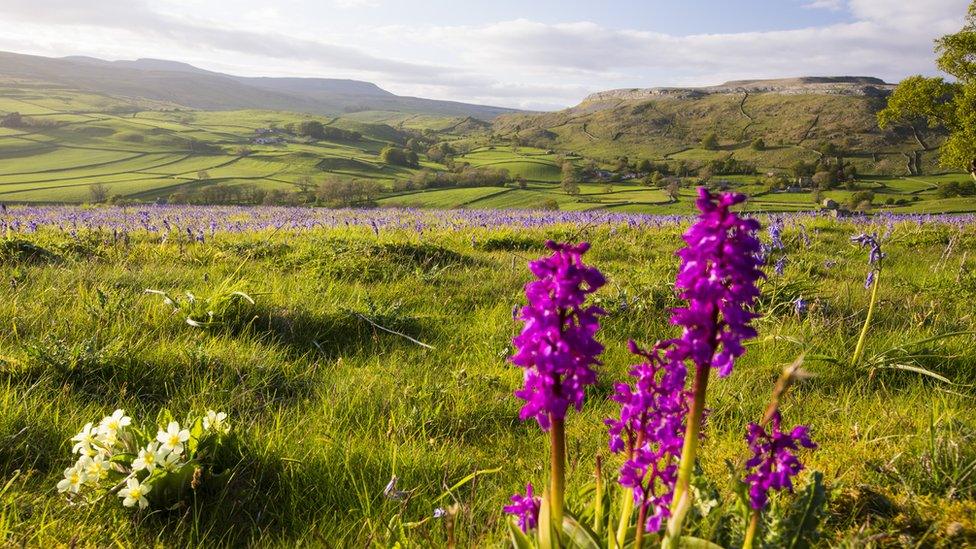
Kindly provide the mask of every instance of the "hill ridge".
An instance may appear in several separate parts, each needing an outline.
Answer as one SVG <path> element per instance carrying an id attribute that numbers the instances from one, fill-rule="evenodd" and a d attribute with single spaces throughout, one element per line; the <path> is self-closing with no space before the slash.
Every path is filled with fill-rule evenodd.
<path id="1" fill-rule="evenodd" d="M 54 58 L 0 51 L 0 76 L 38 81 L 111 96 L 142 98 L 172 103 L 194 109 L 217 110 L 259 109 L 292 111 L 323 115 L 339 115 L 344 113 L 369 110 L 454 116 L 468 116 L 489 121 L 502 114 L 521 112 L 516 109 L 396 95 L 369 82 L 348 79 L 251 77 L 238 76 L 205 70 L 182 62 L 147 58 L 134 60 L 111 61 L 81 56 Z"/>
<path id="2" fill-rule="evenodd" d="M 715 94 L 756 93 L 766 93 L 784 95 L 838 95 L 861 96 L 885 96 L 895 87 L 878 78 L 863 76 L 807 76 L 790 78 L 735 80 L 712 86 L 690 87 L 664 87 L 617 89 L 596 92 L 584 98 L 583 103 L 614 100 L 635 100 L 662 97 L 692 98 Z"/>

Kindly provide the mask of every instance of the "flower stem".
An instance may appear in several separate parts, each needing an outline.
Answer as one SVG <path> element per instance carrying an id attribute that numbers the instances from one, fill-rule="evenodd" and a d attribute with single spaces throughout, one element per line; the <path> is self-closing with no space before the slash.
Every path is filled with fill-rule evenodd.
<path id="1" fill-rule="evenodd" d="M 760 517 L 760 510 L 754 510 L 752 514 L 750 522 L 744 538 L 742 549 L 752 549 L 756 533 L 757 533 Z"/>
<path id="2" fill-rule="evenodd" d="M 689 410 L 684 441 L 679 465 L 678 476 L 675 487 L 671 509 L 671 516 L 668 522 L 666 533 L 662 543 L 662 548 L 669 549 L 676 549 L 679 544 L 684 519 L 691 507 L 692 497 L 690 490 L 690 482 L 696 460 L 700 436 L 701 422 L 704 410 L 705 397 L 710 370 L 710 365 L 696 365 L 696 371 L 693 389 L 693 397 Z"/>
<path id="3" fill-rule="evenodd" d="M 559 419 L 550 414 L 551 428 L 550 432 L 551 440 L 551 480 L 550 489 L 552 520 L 557 536 L 561 537 L 564 509 L 565 485 L 565 428 L 564 419 Z"/>
<path id="4" fill-rule="evenodd" d="M 873 282 L 870 301 L 867 313 L 851 362 L 851 366 L 857 366 L 861 360 L 864 352 L 864 346 L 874 312 L 877 299 L 880 280 L 881 269 L 877 269 Z"/>
<path id="5" fill-rule="evenodd" d="M 634 549 L 642 549 L 643 540 L 646 520 L 646 515 L 647 507 L 646 502 L 643 502 L 639 510 L 635 536 Z"/>

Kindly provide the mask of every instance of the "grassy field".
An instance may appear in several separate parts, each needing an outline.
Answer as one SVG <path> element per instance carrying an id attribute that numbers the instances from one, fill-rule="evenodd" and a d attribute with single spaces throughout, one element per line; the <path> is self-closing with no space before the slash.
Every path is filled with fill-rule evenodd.
<path id="1" fill-rule="evenodd" d="M 33 218 L 66 228 L 8 235 L 0 244 L 0 319 L 0 546 L 332 546 L 444 546 L 448 519 L 434 517 L 435 509 L 458 505 L 452 529 L 459 546 L 500 546 L 505 538 L 501 506 L 528 481 L 545 484 L 546 439 L 536 426 L 518 420 L 520 371 L 506 362 L 518 325 L 511 316 L 530 277 L 525 262 L 541 254 L 544 239 L 586 239 L 594 245 L 587 257 L 610 281 L 594 298 L 609 312 L 597 337 L 606 346 L 599 380 L 582 411 L 568 418 L 570 507 L 579 509 L 597 456 L 602 454 L 609 483 L 619 458 L 608 453 L 603 419 L 618 412 L 608 397 L 634 361 L 625 348 L 629 337 L 646 344 L 677 334 L 668 323 L 682 222 L 636 217 L 580 217 L 546 226 L 499 212 L 312 212 L 327 226 L 298 232 L 288 229 L 306 214 L 288 209 L 263 212 L 268 230 L 251 229 L 252 209 L 146 209 L 147 233 L 136 220 L 126 225 L 90 221 L 92 215 L 140 220 L 139 209 L 38 211 Z M 969 218 L 953 223 L 786 217 L 785 240 L 786 272 L 763 283 L 758 333 L 729 379 L 713 380 L 700 467 L 719 495 L 708 520 L 724 526 L 708 533 L 700 522 L 695 533 L 731 545 L 737 534 L 726 462 L 744 455 L 744 426 L 761 415 L 779 370 L 802 354 L 813 377 L 795 387 L 783 406 L 786 425 L 809 423 L 820 449 L 802 457 L 809 471 L 823 471 L 829 497 L 820 545 L 849 547 L 959 547 L 976 542 L 976 422 L 972 415 L 976 369 L 972 300 L 976 293 L 976 232 Z M 70 438 L 85 424 L 122 407 L 136 422 L 151 424 L 164 407 L 177 415 L 214 409 L 228 412 L 232 436 L 214 463 L 231 475 L 202 480 L 166 509 L 124 510 L 114 496 L 91 505 L 71 505 L 53 488 L 72 461 Z M 232 308 L 211 328 L 194 328 L 148 289 L 216 298 L 223 280 L 253 296 L 256 305 Z M 849 236 L 864 231 L 886 232 L 883 280 L 863 363 L 848 364 L 868 303 L 866 253 L 850 244 Z M 385 498 L 383 489 L 395 475 L 407 499 Z M 4 224 L 26 228 L 28 218 L 14 212 Z M 183 229 L 206 234 L 203 242 L 188 241 Z M 798 315 L 792 302 L 802 296 L 809 311 Z M 176 226 L 164 239 L 160 220 Z M 777 497 L 773 517 L 790 501 Z M 490 202 L 471 189 L 467 200 Z"/>

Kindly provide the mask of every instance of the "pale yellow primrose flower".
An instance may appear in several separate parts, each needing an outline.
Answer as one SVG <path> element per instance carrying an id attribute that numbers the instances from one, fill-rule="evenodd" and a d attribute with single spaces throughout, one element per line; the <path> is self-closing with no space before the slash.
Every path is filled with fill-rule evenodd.
<path id="1" fill-rule="evenodd" d="M 84 471 L 87 477 L 86 482 L 89 481 L 95 483 L 106 478 L 110 469 L 110 462 L 102 455 L 98 455 L 93 458 L 86 456 L 84 458 Z"/>
<path id="2" fill-rule="evenodd" d="M 139 471 L 144 469 L 152 473 L 155 469 L 165 457 L 165 452 L 159 448 L 159 442 L 152 442 L 144 448 L 140 450 L 138 456 L 132 463 L 133 471 Z"/>
<path id="3" fill-rule="evenodd" d="M 101 426 L 99 426 L 97 440 L 99 446 L 98 451 L 101 453 L 111 453 L 111 449 L 118 441 L 118 432 Z"/>
<path id="4" fill-rule="evenodd" d="M 86 475 L 84 470 L 76 464 L 75 466 L 69 468 L 64 471 L 64 479 L 58 482 L 57 487 L 59 493 L 70 492 L 77 494 L 86 480 Z"/>
<path id="5" fill-rule="evenodd" d="M 219 433 L 225 433 L 229 431 L 229 427 L 226 423 L 227 414 L 223 412 L 217 412 L 209 409 L 203 419 L 203 428 L 206 430 L 213 430 Z"/>
<path id="6" fill-rule="evenodd" d="M 183 466 L 183 462 L 180 461 L 181 456 L 178 452 L 173 452 L 163 455 L 163 451 L 161 449 L 160 452 L 157 456 L 157 460 L 160 467 L 167 471 L 171 472 L 176 470 Z"/>
<path id="7" fill-rule="evenodd" d="M 117 409 L 109 416 L 104 417 L 100 423 L 100 427 L 103 432 L 107 431 L 116 432 L 131 424 L 131 418 L 125 415 L 124 411 L 121 409 Z"/>
<path id="8" fill-rule="evenodd" d="M 181 431 L 178 422 L 174 421 L 169 423 L 165 431 L 160 429 L 157 434 L 157 439 L 162 445 L 162 449 L 168 452 L 173 452 L 177 454 L 182 454 L 183 450 L 183 443 L 189 439 L 190 435 L 189 431 L 185 429 Z"/>
<path id="9" fill-rule="evenodd" d="M 151 489 L 150 484 L 142 484 L 135 478 L 128 478 L 126 487 L 119 491 L 118 497 L 123 498 L 123 505 L 126 507 L 133 507 L 138 505 L 141 510 L 148 506 L 148 501 L 145 496 Z"/>
<path id="10" fill-rule="evenodd" d="M 71 441 L 76 442 L 71 452 L 86 455 L 92 455 L 95 453 L 92 448 L 92 446 L 96 441 L 97 432 L 93 427 L 93 423 L 88 422 L 78 434 L 72 437 Z"/>

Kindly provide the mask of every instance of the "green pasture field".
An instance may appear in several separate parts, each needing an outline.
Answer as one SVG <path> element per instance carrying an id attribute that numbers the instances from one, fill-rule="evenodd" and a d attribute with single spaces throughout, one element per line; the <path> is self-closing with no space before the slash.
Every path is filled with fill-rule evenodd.
<path id="1" fill-rule="evenodd" d="M 362 139 L 355 141 L 309 141 L 293 138 L 278 144 L 253 144 L 257 130 L 301 123 L 308 114 L 272 111 L 195 111 L 164 103 L 101 96 L 75 90 L 30 86 L 20 82 L 0 82 L 0 114 L 17 110 L 36 124 L 20 128 L 0 128 L 0 201 L 85 203 L 92 197 L 86 188 L 98 182 L 119 200 L 162 201 L 183 185 L 200 186 L 199 172 L 206 172 L 208 184 L 248 185 L 294 192 L 299 179 L 378 180 L 390 194 L 379 199 L 379 205 L 408 204 L 413 207 L 537 208 L 554 200 L 561 209 L 576 210 L 607 208 L 616 211 L 654 213 L 687 212 L 693 208 L 693 195 L 684 188 L 677 203 L 670 204 L 664 190 L 642 187 L 639 181 L 612 184 L 613 191 L 607 194 L 604 183 L 582 181 L 579 197 L 567 196 L 559 187 L 562 161 L 567 157 L 579 167 L 593 160 L 604 166 L 613 164 L 613 143 L 593 142 L 586 134 L 603 136 L 609 130 L 600 126 L 576 127 L 572 121 L 552 127 L 554 132 L 570 132 L 588 142 L 593 159 L 575 154 L 573 140 L 563 144 L 569 149 L 557 151 L 527 146 L 488 144 L 488 131 L 473 120 L 452 117 L 372 111 L 316 119 L 328 126 L 361 132 Z M 450 169 L 421 155 L 417 169 L 382 164 L 378 155 L 388 145 L 403 146 L 411 134 L 404 131 L 425 132 L 428 139 L 449 141 L 464 152 L 453 160 L 476 167 L 504 170 L 512 177 L 529 182 L 525 190 L 512 183 L 504 193 L 496 189 L 432 189 L 401 196 L 393 191 L 396 182 L 415 178 L 419 169 L 442 171 Z M 863 176 L 859 187 L 875 191 L 875 207 L 903 211 L 976 211 L 976 201 L 969 199 L 937 200 L 938 184 L 967 180 L 962 173 L 905 177 Z M 730 157 L 757 163 L 761 170 L 788 170 L 798 160 L 810 161 L 818 157 L 811 144 L 769 144 L 765 151 L 752 151 L 746 139 L 732 143 L 725 140 L 718 150 L 678 147 L 656 160 L 702 162 Z M 769 193 L 755 181 L 761 176 L 715 176 L 758 198 L 752 206 L 781 212 L 816 208 L 809 193 L 791 194 Z M 710 107 L 741 117 L 736 106 L 719 101 Z M 851 192 L 837 189 L 824 195 L 844 203 Z M 207 144 L 211 149 L 190 151 L 191 141 Z M 913 199 L 908 205 L 884 205 L 887 200 Z M 768 99 L 756 99 L 755 108 Z"/>

